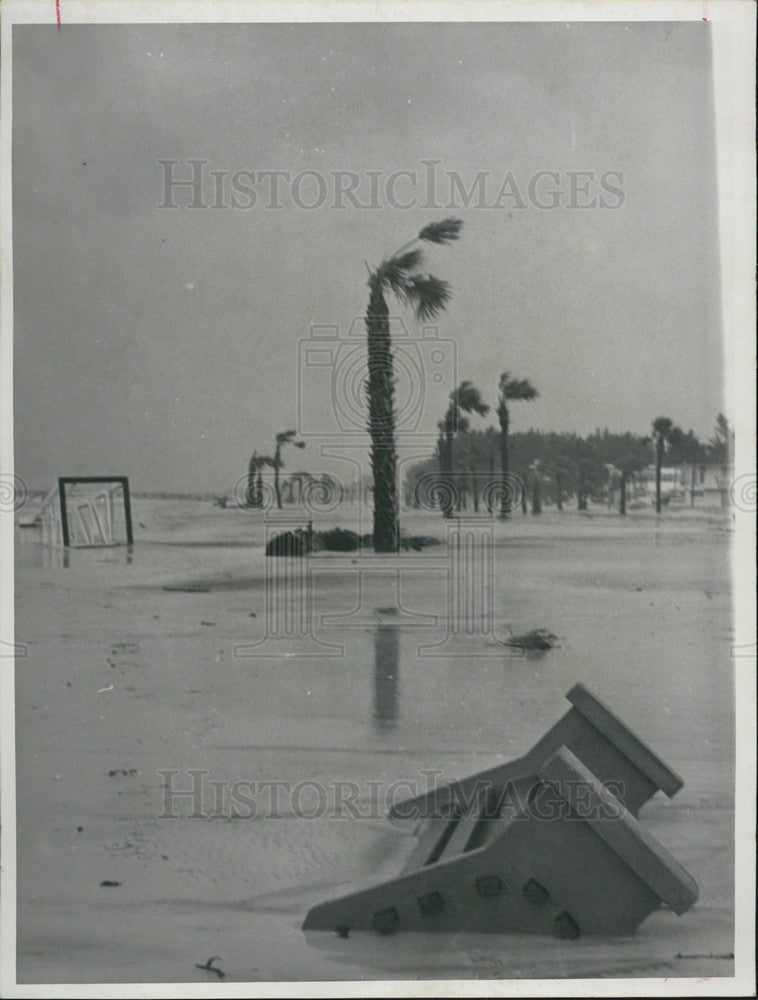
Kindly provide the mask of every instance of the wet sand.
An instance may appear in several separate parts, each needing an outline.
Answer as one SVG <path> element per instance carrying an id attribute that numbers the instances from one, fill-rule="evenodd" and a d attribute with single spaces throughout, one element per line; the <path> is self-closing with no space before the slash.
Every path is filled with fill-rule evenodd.
<path id="1" fill-rule="evenodd" d="M 271 634 L 266 574 L 279 572 L 264 555 L 265 527 L 261 513 L 220 509 L 208 503 L 135 500 L 135 549 L 130 563 L 122 550 L 74 551 L 67 567 L 27 529 L 16 532 L 16 641 L 28 643 L 28 655 L 17 660 L 18 982 L 218 982 L 215 974 L 195 967 L 216 954 L 226 982 L 303 980 L 717 977 L 733 975 L 734 711 L 728 517 L 718 511 L 640 512 L 621 519 L 599 509 L 586 518 L 571 510 L 495 523 L 494 633 L 449 638 L 444 546 L 402 555 L 400 577 L 382 559 L 371 561 L 353 553 L 320 555 L 313 560 L 315 639 L 300 643 Z M 630 938 L 556 941 L 526 936 L 351 933 L 350 937 L 300 930 L 307 908 L 358 881 L 395 876 L 416 842 L 409 831 L 384 819 L 392 782 L 411 782 L 422 791 L 425 770 L 438 769 L 450 778 L 524 753 L 568 707 L 564 695 L 577 680 L 587 685 L 684 778 L 685 786 L 671 802 L 660 793 L 642 809 L 641 821 L 699 882 L 701 900 L 681 918 L 661 908 Z M 299 801 L 283 793 L 272 818 L 270 794 L 255 793 L 255 809 L 232 810 L 229 789 L 238 781 L 303 784 Z M 541 626 L 558 635 L 558 646 L 542 655 L 506 656 L 497 640 Z M 407 532 L 446 535 L 440 518 L 411 511 L 403 520 Z M 337 782 L 354 782 L 359 790 L 352 816 L 333 809 Z M 363 530 L 345 508 L 321 520 Z M 279 608 L 284 631 L 297 625 L 292 608 Z M 167 782 L 176 791 L 201 791 L 167 800 Z M 396 629 L 389 647 L 377 623 Z"/>

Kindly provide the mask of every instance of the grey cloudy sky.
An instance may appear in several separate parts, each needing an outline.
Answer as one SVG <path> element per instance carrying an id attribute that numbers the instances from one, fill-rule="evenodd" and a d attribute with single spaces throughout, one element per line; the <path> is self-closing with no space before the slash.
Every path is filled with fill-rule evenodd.
<path id="1" fill-rule="evenodd" d="M 708 24 L 489 24 L 113 25 L 15 26 L 13 126 L 16 471 L 37 488 L 61 474 L 129 474 L 134 489 L 224 490 L 243 473 L 251 450 L 268 451 L 275 431 L 298 425 L 298 385 L 310 431 L 334 428 L 329 368 L 305 366 L 298 346 L 314 324 L 347 333 L 367 305 L 366 270 L 432 220 L 455 214 L 465 221 L 461 242 L 429 252 L 430 269 L 452 283 L 453 300 L 437 325 L 445 343 L 442 382 L 434 382 L 428 347 L 414 355 L 426 377 L 417 428 L 431 435 L 444 407 L 455 347 L 458 379 L 471 378 L 494 404 L 499 373 L 505 369 L 535 382 L 541 398 L 514 408 L 513 427 L 587 432 L 598 426 L 644 433 L 660 414 L 707 438 L 723 402 L 715 166 L 709 28 Z M 189 178 L 191 159 L 206 160 L 201 210 L 190 210 L 191 190 L 175 190 L 176 211 L 164 208 L 164 160 L 176 160 L 175 177 Z M 357 202 L 370 206 L 373 170 L 379 207 L 334 206 L 336 171 L 355 173 Z M 230 177 L 252 171 L 256 205 L 232 208 Z M 314 437 L 292 462 L 314 470 L 327 466 Z M 609 207 L 571 207 L 571 170 L 592 172 L 573 199 L 577 205 L 601 196 Z M 286 170 L 277 211 L 259 171 Z M 466 189 L 484 172 L 467 208 L 446 173 L 459 175 Z M 438 161 L 436 190 L 424 185 L 427 160 Z M 416 184 L 404 176 L 388 191 L 387 178 L 395 171 L 416 172 Z M 542 177 L 530 198 L 529 181 L 544 170 L 559 177 Z M 494 206 L 507 176 L 509 195 Z M 410 335 L 421 332 L 406 315 Z"/>

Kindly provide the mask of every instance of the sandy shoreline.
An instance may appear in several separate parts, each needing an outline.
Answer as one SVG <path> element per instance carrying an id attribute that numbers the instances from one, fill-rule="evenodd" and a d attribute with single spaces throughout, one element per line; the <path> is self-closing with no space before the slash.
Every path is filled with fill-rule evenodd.
<path id="1" fill-rule="evenodd" d="M 135 551 L 130 564 L 121 551 L 74 552 L 67 568 L 23 530 L 16 549 L 16 641 L 28 643 L 28 655 L 17 662 L 18 982 L 216 982 L 196 965 L 217 954 L 227 982 L 376 979 L 729 976 L 733 969 L 733 822 L 734 724 L 728 519 L 719 511 L 619 518 L 599 510 L 589 519 L 571 512 L 496 524 L 495 610 L 498 634 L 545 626 L 559 637 L 559 647 L 539 658 L 496 656 L 487 637 L 448 642 L 449 656 L 419 655 L 418 646 L 445 638 L 444 581 L 435 549 L 408 556 L 400 579 L 378 566 L 358 578 L 350 554 L 323 558 L 314 578 L 314 613 L 340 615 L 320 636 L 344 651 L 282 658 L 275 642 L 241 658 L 234 649 L 260 640 L 265 632 L 266 560 L 263 516 L 190 501 L 135 501 Z M 284 801 L 279 820 L 263 815 L 232 820 L 226 801 L 214 810 L 212 781 L 358 783 L 418 780 L 423 768 L 443 768 L 447 777 L 467 773 L 523 752 L 566 709 L 565 693 L 577 680 L 588 684 L 683 777 L 686 787 L 670 802 L 660 793 L 642 810 L 646 826 L 696 878 L 702 893 L 698 904 L 681 918 L 661 909 L 644 922 L 633 939 L 563 941 L 479 935 L 351 935 L 350 939 L 299 930 L 307 908 L 351 881 L 396 874 L 415 841 L 376 813 L 367 818 L 302 818 Z M 399 675 L 388 690 L 374 663 L 376 609 L 399 603 Z M 191 789 L 192 771 L 203 771 L 203 817 L 191 818 L 192 798 L 177 798 L 177 818 L 164 818 L 166 771 L 176 771 L 174 789 Z M 442 532 L 438 518 L 412 512 L 406 519 L 412 530 Z M 323 522 L 356 525 L 338 513 Z"/>

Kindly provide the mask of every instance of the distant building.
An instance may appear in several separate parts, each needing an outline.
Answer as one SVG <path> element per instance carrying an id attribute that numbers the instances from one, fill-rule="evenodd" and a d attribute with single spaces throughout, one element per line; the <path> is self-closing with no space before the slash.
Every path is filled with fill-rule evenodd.
<path id="1" fill-rule="evenodd" d="M 695 467 L 694 484 L 691 464 L 661 468 L 661 495 L 663 503 L 690 504 L 706 507 L 723 507 L 728 505 L 731 477 L 729 468 L 722 465 L 697 463 Z M 640 471 L 638 481 L 641 488 L 635 491 L 635 495 L 651 503 L 655 503 L 655 465 L 650 465 Z"/>
<path id="2" fill-rule="evenodd" d="M 704 506 L 727 506 L 730 501 L 730 492 L 732 473 L 728 466 L 711 464 L 696 465 L 694 492 L 695 504 L 700 504 Z"/>

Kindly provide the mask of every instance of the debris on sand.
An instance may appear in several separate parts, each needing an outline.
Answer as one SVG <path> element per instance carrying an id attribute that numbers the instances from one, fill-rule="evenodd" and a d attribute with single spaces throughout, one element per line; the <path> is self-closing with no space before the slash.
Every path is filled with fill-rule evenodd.
<path id="1" fill-rule="evenodd" d="M 554 634 L 545 629 L 535 629 L 523 634 L 512 637 L 505 643 L 507 646 L 529 650 L 546 651 L 552 649 L 555 645 L 558 637 Z"/>
<path id="2" fill-rule="evenodd" d="M 204 965 L 195 963 L 195 968 L 210 972 L 215 973 L 219 979 L 225 978 L 225 973 L 220 969 L 213 967 L 213 962 L 221 960 L 219 956 L 211 956 Z"/>
<path id="3" fill-rule="evenodd" d="M 434 536 L 420 535 L 413 535 L 415 536 L 401 537 L 401 548 L 406 550 L 411 549 L 415 551 L 420 551 L 424 548 L 431 546 L 442 544 L 442 540 Z"/>
<path id="4" fill-rule="evenodd" d="M 710 959 L 722 959 L 729 960 L 734 959 L 734 953 L 732 952 L 717 954 L 719 953 L 707 953 L 685 954 L 678 952 L 675 957 L 678 959 L 701 959 L 705 958 Z"/>
<path id="5" fill-rule="evenodd" d="M 122 885 L 119 881 L 111 880 L 103 880 L 100 884 L 101 887 L 118 887 Z"/>

